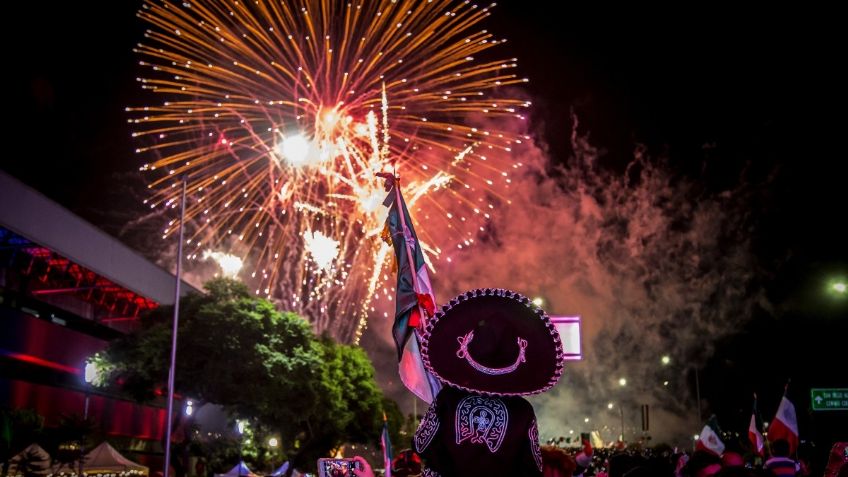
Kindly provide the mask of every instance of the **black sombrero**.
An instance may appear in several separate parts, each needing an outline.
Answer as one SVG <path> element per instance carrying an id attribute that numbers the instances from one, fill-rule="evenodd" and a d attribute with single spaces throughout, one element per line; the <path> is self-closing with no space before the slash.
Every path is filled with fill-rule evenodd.
<path id="1" fill-rule="evenodd" d="M 425 366 L 441 381 L 451 386 L 477 393 L 502 396 L 539 394 L 556 385 L 563 371 L 563 349 L 558 332 L 546 313 L 521 294 L 509 290 L 488 288 L 468 291 L 454 298 L 430 319 L 422 337 L 422 355 Z"/>

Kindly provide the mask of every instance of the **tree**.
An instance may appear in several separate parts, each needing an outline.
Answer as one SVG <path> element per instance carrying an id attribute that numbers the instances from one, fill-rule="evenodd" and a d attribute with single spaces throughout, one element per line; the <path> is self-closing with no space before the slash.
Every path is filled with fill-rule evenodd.
<path id="1" fill-rule="evenodd" d="M 0 475 L 6 476 L 9 465 L 9 460 L 26 447 L 36 441 L 41 434 L 43 429 L 44 418 L 33 410 L 27 409 L 8 409 L 2 408 L 0 412 Z"/>
<path id="2" fill-rule="evenodd" d="M 175 390 L 201 404 L 207 402 L 222 405 L 232 418 L 247 419 L 252 427 L 279 435 L 280 451 L 301 468 L 314 468 L 316 460 L 344 442 L 372 442 L 378 434 L 381 424 L 381 393 L 374 379 L 374 369 L 366 354 L 357 347 L 336 344 L 328 338 L 317 340 L 306 320 L 293 313 L 277 311 L 271 302 L 252 296 L 243 284 L 229 279 L 217 279 L 206 283 L 206 295 L 189 295 L 181 301 Z M 152 400 L 168 375 L 172 307 L 161 307 L 144 321 L 142 330 L 112 342 L 107 350 L 94 358 L 101 373 L 96 385 L 114 387 L 141 402 Z"/>
<path id="3" fill-rule="evenodd" d="M 387 418 L 390 438 L 394 449 L 401 450 L 411 447 L 412 436 L 412 432 L 407 432 L 405 428 L 405 418 L 397 402 L 384 396 L 382 402 L 382 408 Z"/>
<path id="4" fill-rule="evenodd" d="M 382 404 L 383 396 L 374 378 L 375 371 L 369 359 L 362 349 L 354 346 L 337 344 L 325 336 L 320 342 L 322 356 L 321 379 L 314 383 L 317 396 L 316 406 L 305 418 L 305 426 L 294 437 L 295 446 L 289 457 L 294 467 L 313 469 L 318 458 L 327 456 L 329 451 L 345 443 L 371 443 L 378 439 L 382 423 Z"/>
<path id="5" fill-rule="evenodd" d="M 58 426 L 44 431 L 46 447 L 57 466 L 76 469 L 83 463 L 84 455 L 93 448 L 96 442 L 101 441 L 104 436 L 99 434 L 94 420 L 78 414 L 62 415 Z"/>

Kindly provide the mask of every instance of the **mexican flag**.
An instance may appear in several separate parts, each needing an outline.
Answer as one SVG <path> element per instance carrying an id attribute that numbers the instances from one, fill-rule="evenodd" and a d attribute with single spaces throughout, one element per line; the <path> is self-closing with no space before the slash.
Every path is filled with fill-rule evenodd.
<path id="1" fill-rule="evenodd" d="M 719 436 L 719 430 L 715 416 L 713 416 L 705 425 L 700 434 L 696 446 L 697 450 L 705 451 L 713 454 L 720 457 L 724 452 L 725 446 Z"/>

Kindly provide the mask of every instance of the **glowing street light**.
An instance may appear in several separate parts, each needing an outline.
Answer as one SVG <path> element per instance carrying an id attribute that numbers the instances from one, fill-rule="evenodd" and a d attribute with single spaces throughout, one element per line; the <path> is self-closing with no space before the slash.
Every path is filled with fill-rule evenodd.
<path id="1" fill-rule="evenodd" d="M 627 385 L 627 379 L 622 377 L 618 380 L 618 384 L 623 387 Z"/>
<path id="2" fill-rule="evenodd" d="M 614 408 L 614 403 L 610 402 L 609 404 L 608 402 L 607 408 L 611 410 L 612 409 Z"/>
<path id="3" fill-rule="evenodd" d="M 843 276 L 837 276 L 839 277 L 834 277 L 828 280 L 827 284 L 825 289 L 827 294 L 836 299 L 844 299 L 848 293 L 848 280 Z"/>
<path id="4" fill-rule="evenodd" d="M 84 374 L 84 380 L 86 384 L 91 384 L 98 380 L 100 373 L 98 368 L 95 362 L 89 361 L 85 363 Z"/>
<path id="5" fill-rule="evenodd" d="M 584 423 L 588 423 L 589 422 L 589 418 L 587 417 L 585 418 L 584 419 Z"/>
<path id="6" fill-rule="evenodd" d="M 544 301 L 542 297 L 536 297 L 532 299 L 533 304 L 534 304 L 539 307 L 540 307 L 543 305 Z"/>
<path id="7" fill-rule="evenodd" d="M 101 371 L 94 361 L 86 361 L 83 372 L 83 377 L 85 384 L 84 419 L 88 418 L 90 395 L 91 385 L 97 383 L 98 385 L 102 381 L 101 376 Z"/>
<path id="8" fill-rule="evenodd" d="M 669 385 L 669 381 L 665 380 L 667 381 L 663 381 L 663 386 L 667 386 Z"/>
<path id="9" fill-rule="evenodd" d="M 661 357 L 661 363 L 664 365 L 669 365 L 671 360 L 670 357 L 671 356 L 665 355 Z"/>
<path id="10" fill-rule="evenodd" d="M 268 445 L 273 448 L 277 447 L 279 443 L 277 439 L 275 437 L 271 437 L 268 442 Z"/>

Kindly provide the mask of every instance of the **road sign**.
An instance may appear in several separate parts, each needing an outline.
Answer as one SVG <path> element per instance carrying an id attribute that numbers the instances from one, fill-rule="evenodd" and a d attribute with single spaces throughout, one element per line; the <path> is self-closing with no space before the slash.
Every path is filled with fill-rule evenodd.
<path id="1" fill-rule="evenodd" d="M 817 411 L 831 411 L 848 410 L 848 388 L 833 388 L 829 389 L 815 388 L 811 388 L 811 400 L 812 410 Z"/>

